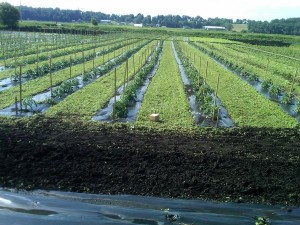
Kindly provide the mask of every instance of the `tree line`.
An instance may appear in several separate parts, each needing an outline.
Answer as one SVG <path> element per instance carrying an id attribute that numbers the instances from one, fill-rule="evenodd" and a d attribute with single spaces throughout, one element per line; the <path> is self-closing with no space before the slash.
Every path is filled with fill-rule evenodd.
<path id="1" fill-rule="evenodd" d="M 16 7 L 4 2 L 5 3 L 0 3 L 0 23 L 11 27 L 16 26 L 19 19 L 26 20 L 48 21 L 63 22 L 91 22 L 95 25 L 103 20 L 116 22 L 122 24 L 129 24 L 131 23 L 154 27 L 157 26 L 163 26 L 173 28 L 203 28 L 203 26 L 222 26 L 231 31 L 234 23 L 232 19 L 220 18 L 211 18 L 205 19 L 199 16 L 195 17 L 174 15 L 160 15 L 152 17 L 149 15 L 145 16 L 140 13 L 136 15 L 130 14 L 126 15 L 108 14 L 98 12 L 75 10 L 65 10 L 57 8 L 36 8 L 24 6 Z M 242 19 L 238 19 L 235 23 L 241 23 L 248 24 L 248 31 L 255 33 L 280 34 L 295 35 L 300 35 L 300 17 L 298 18 L 280 19 L 273 20 L 269 22 L 267 21 L 258 21 Z"/>
<path id="2" fill-rule="evenodd" d="M 273 20 L 269 22 L 265 21 L 251 21 L 253 20 L 248 21 L 248 28 L 249 32 L 259 33 L 274 34 L 298 35 L 300 35 L 300 17 L 298 18 L 278 19 Z"/>
<path id="3" fill-rule="evenodd" d="M 149 26 L 153 27 L 158 26 L 164 26 L 172 28 L 180 28 L 184 27 L 197 28 L 201 28 L 204 26 L 223 26 L 227 28 L 227 30 L 231 30 L 233 21 L 232 19 L 217 18 L 213 18 L 205 19 L 199 16 L 195 17 L 174 15 L 160 15 L 152 17 L 149 15 L 145 16 L 140 13 L 136 15 L 131 14 L 125 15 L 107 14 L 99 12 L 86 11 L 74 10 L 65 10 L 57 8 L 36 8 L 24 6 L 21 6 L 21 18 L 24 20 L 51 21 L 60 22 L 90 22 L 91 20 L 95 20 L 99 22 L 102 20 L 107 20 L 114 21 L 118 23 L 131 24 L 129 23 L 142 24 L 145 26 Z"/>

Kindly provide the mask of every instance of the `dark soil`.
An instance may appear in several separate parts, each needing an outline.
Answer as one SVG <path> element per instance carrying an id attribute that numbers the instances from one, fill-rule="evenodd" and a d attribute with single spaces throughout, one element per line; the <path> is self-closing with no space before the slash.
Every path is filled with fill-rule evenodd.
<path id="1" fill-rule="evenodd" d="M 166 130 L 151 130 L 141 127 L 133 128 L 129 125 L 106 125 L 95 122 L 80 122 L 80 120 L 49 119 L 40 117 L 36 119 L 29 119 L 17 120 L 0 118 L 0 187 L 10 187 L 24 189 L 42 189 L 109 194 L 129 194 L 181 198 L 197 198 L 239 202 L 253 202 L 269 204 L 300 205 L 300 142 L 298 129 L 274 130 L 258 128 L 217 130 L 209 129 L 187 132 Z"/>

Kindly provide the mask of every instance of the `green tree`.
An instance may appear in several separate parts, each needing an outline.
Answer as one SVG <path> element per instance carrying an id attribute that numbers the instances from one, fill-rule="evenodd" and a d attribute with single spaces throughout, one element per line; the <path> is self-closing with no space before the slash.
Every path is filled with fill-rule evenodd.
<path id="1" fill-rule="evenodd" d="M 92 17 L 91 22 L 94 26 L 97 26 L 98 24 L 97 20 L 94 18 L 93 19 Z"/>
<path id="2" fill-rule="evenodd" d="M 18 22 L 20 19 L 20 12 L 17 8 L 6 2 L 2 3 L 0 3 L 0 23 L 8 27 L 17 27 L 18 23 Z"/>

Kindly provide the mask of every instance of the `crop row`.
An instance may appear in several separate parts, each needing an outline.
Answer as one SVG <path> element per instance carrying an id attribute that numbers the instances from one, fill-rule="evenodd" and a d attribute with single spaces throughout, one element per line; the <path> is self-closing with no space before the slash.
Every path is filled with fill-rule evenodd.
<path id="1" fill-rule="evenodd" d="M 246 78 L 246 79 L 255 81 L 261 81 L 263 87 L 276 97 L 276 96 L 282 92 L 286 92 L 286 95 L 292 95 L 291 91 L 298 95 L 300 94 L 300 90 L 298 84 L 299 81 L 296 78 L 297 74 L 296 70 L 289 72 L 291 73 L 284 72 L 286 76 L 284 77 L 278 75 L 279 71 L 275 69 L 278 68 L 267 61 L 263 62 L 265 64 L 263 67 L 262 62 L 261 57 L 256 56 L 248 52 L 246 53 L 233 53 L 229 51 L 223 51 L 218 48 L 213 48 L 213 50 L 202 44 L 194 43 L 193 45 L 204 51 L 214 58 Z"/>
<path id="2" fill-rule="evenodd" d="M 101 57 L 91 60 L 79 65 L 73 66 L 71 74 L 70 73 L 70 69 L 68 68 L 62 70 L 56 71 L 58 72 L 52 74 L 51 78 L 51 84 L 49 76 L 44 76 L 27 82 L 23 85 L 23 89 L 22 93 L 24 98 L 30 98 L 34 94 L 42 92 L 48 89 L 51 85 L 55 86 L 68 79 L 72 77 L 75 77 L 84 72 L 84 70 L 89 71 L 100 65 L 104 63 L 102 58 Z M 12 104 L 14 101 L 15 96 L 17 96 L 19 92 L 19 87 L 15 86 L 0 93 L 1 96 L 0 101 L 0 108 L 3 108 Z M 109 61 L 119 55 L 123 54 L 123 49 L 117 49 L 114 53 L 110 53 L 104 56 Z M 140 40 L 139 45 L 143 45 L 146 43 Z M 131 45 L 132 49 L 138 43 Z"/>
<path id="3" fill-rule="evenodd" d="M 129 42 L 125 42 L 117 44 L 114 42 L 111 44 L 105 46 L 105 50 L 103 47 L 95 48 L 93 50 L 83 51 L 76 55 L 76 51 L 73 59 L 71 54 L 67 55 L 67 60 L 65 55 L 63 56 L 52 59 L 51 57 L 46 61 L 37 63 L 34 65 L 29 65 L 22 68 L 22 78 L 32 79 L 43 76 L 47 74 L 51 71 L 54 72 L 63 69 L 67 67 L 79 64 L 93 59 L 97 57 L 102 56 L 104 62 L 104 55 L 114 51 L 120 48 L 123 48 L 127 46 L 136 42 L 136 40 L 132 40 Z M 4 71 L 3 76 L 11 75 L 12 80 L 17 81 L 19 77 L 18 69 L 14 71 L 16 72 L 10 71 Z M 51 66 L 49 65 L 51 60 Z"/>
<path id="4" fill-rule="evenodd" d="M 178 45 L 178 41 L 176 41 L 175 44 L 176 50 L 186 74 L 193 89 L 192 91 L 194 96 L 195 96 L 199 110 L 204 117 L 209 118 L 214 120 L 218 120 L 219 114 L 219 107 L 216 103 L 217 94 L 217 90 L 213 90 L 206 82 L 206 74 L 200 74 L 194 66 L 190 61 L 188 56 L 184 54 L 182 50 Z"/>
<path id="5" fill-rule="evenodd" d="M 17 61 L 14 64 L 18 67 L 22 65 L 22 70 L 25 77 L 37 77 L 45 74 L 49 72 L 49 63 L 50 57 L 52 62 L 52 71 L 62 69 L 70 65 L 71 60 L 73 65 L 80 63 L 82 61 L 86 61 L 90 58 L 102 55 L 108 52 L 112 49 L 116 49 L 121 46 L 120 41 L 110 41 L 108 42 L 102 43 L 99 46 L 91 45 L 81 48 L 82 49 L 74 48 L 68 52 L 60 51 L 55 53 L 49 52 L 41 56 L 37 53 L 35 57 L 31 57 L 30 61 L 27 61 L 28 64 L 24 64 Z M 18 76 L 18 70 L 13 69 L 9 69 L 0 73 L 0 79 L 11 77 L 14 81 Z M 72 58 L 69 60 L 70 56 Z M 82 57 L 82 59 L 79 58 Z"/>
<path id="6" fill-rule="evenodd" d="M 50 55 L 53 58 L 66 55 L 73 53 L 75 53 L 81 51 L 89 50 L 100 47 L 100 46 L 104 46 L 107 44 L 116 43 L 121 42 L 119 41 L 123 39 L 118 38 L 114 38 L 114 36 L 108 37 L 107 35 L 107 38 L 96 41 L 98 42 L 84 43 L 80 43 L 80 42 L 69 45 L 61 49 L 61 48 L 44 52 L 40 50 L 39 46 L 36 47 L 34 54 L 23 56 L 21 52 L 19 52 L 15 51 L 14 54 L 13 58 L 9 58 L 5 60 L 5 65 L 3 64 L 0 66 L 4 66 L 7 68 L 13 68 L 17 66 L 22 65 L 31 64 L 39 61 L 43 61 L 49 59 Z"/>
<path id="7" fill-rule="evenodd" d="M 141 46 L 135 47 L 116 57 L 114 59 L 107 62 L 98 67 L 94 68 L 90 71 L 85 71 L 79 76 L 65 81 L 60 85 L 54 88 L 54 89 L 51 94 L 50 98 L 48 98 L 42 102 L 47 104 L 51 106 L 56 104 L 70 94 L 78 90 L 80 85 L 81 87 L 79 88 L 82 88 L 110 71 L 114 68 L 119 66 L 119 65 L 125 61 L 129 62 L 128 61 L 128 58 L 132 56 L 138 50 L 146 44 L 142 44 Z M 142 59 L 139 59 L 138 69 L 140 67 Z M 146 54 L 145 52 L 145 56 L 146 58 Z"/>
<path id="8" fill-rule="evenodd" d="M 52 50 L 65 48 L 67 46 L 71 46 L 77 43 L 86 42 L 84 43 L 91 42 L 96 42 L 102 39 L 105 35 L 101 36 L 96 34 L 92 35 L 76 34 L 50 33 L 45 33 L 39 32 L 35 33 L 27 32 L 10 32 L 0 31 L 0 44 L 2 51 L 0 51 L 0 59 L 8 58 L 13 57 L 15 51 L 21 52 L 25 56 L 30 54 L 34 54 L 36 48 L 39 47 L 41 52 L 46 52 L 52 49 Z"/>
<path id="9" fill-rule="evenodd" d="M 46 52 L 50 50 L 62 49 L 67 46 L 71 46 L 76 43 L 80 43 L 83 39 L 86 42 L 91 42 L 92 38 L 90 37 L 85 37 L 81 35 L 66 35 L 62 36 L 57 34 L 42 34 L 40 33 L 36 35 L 34 34 L 28 35 L 28 32 L 25 33 L 21 32 L 9 33 L 9 41 L 5 41 L 5 39 L 1 39 L 1 44 L 0 59 L 4 59 L 13 58 L 15 54 L 14 52 L 16 51 L 20 53 L 24 56 L 34 54 L 37 48 L 42 52 Z M 4 36 L 1 32 L 0 36 Z"/>
<path id="10" fill-rule="evenodd" d="M 115 104 L 116 115 L 115 116 L 119 118 L 126 118 L 128 113 L 128 106 L 131 104 L 136 102 L 136 97 L 137 97 L 136 93 L 139 88 L 143 85 L 147 76 L 153 71 L 156 64 L 157 64 L 162 50 L 163 42 L 161 41 L 157 47 L 157 48 L 152 51 L 154 51 L 149 60 L 135 75 L 132 80 L 129 81 L 119 100 Z"/>
<path id="11" fill-rule="evenodd" d="M 90 119 L 99 109 L 103 108 L 108 101 L 108 99 L 114 95 L 115 91 L 115 83 L 117 87 L 118 87 L 124 84 L 124 78 L 127 72 L 129 81 L 135 75 L 134 72 L 139 70 L 142 66 L 141 62 L 140 64 L 136 63 L 137 59 L 141 60 L 148 58 L 151 53 L 148 49 L 153 49 L 157 45 L 157 41 L 153 41 L 147 45 L 138 51 L 138 52 L 128 59 L 128 62 L 125 62 L 115 69 L 115 71 L 112 71 L 99 78 L 71 95 L 68 96 L 62 101 L 58 104 L 50 108 L 46 111 L 46 115 L 50 116 L 61 115 L 59 114 L 68 115 L 74 115 Z M 128 66 L 128 70 L 126 73 L 126 63 Z"/>
<path id="12" fill-rule="evenodd" d="M 196 55 L 190 58 L 191 61 L 201 74 L 205 74 L 208 69 L 208 74 L 206 80 L 209 86 L 216 86 L 219 75 L 219 88 L 218 95 L 222 102 L 222 103 L 226 108 L 237 126 L 271 127 L 291 127 L 296 126 L 297 122 L 296 120 L 282 111 L 275 103 L 270 101 L 255 91 L 252 87 L 237 76 L 217 63 L 206 54 L 202 52 L 198 49 L 186 43 L 179 43 L 186 55 Z M 203 66 L 203 62 L 206 62 L 207 67 Z M 200 59 L 201 57 L 202 65 L 200 65 Z"/>
<path id="13" fill-rule="evenodd" d="M 157 125 L 169 126 L 184 127 L 190 127 L 194 122 L 188 101 L 188 99 L 184 89 L 179 70 L 174 54 L 171 41 L 165 41 L 165 44 L 160 62 L 158 69 L 149 86 L 146 93 L 145 93 L 142 105 L 137 117 L 137 123 L 146 124 L 150 126 L 154 126 L 149 120 L 149 115 L 154 113 L 158 113 L 160 117 L 160 123 L 157 123 Z"/>

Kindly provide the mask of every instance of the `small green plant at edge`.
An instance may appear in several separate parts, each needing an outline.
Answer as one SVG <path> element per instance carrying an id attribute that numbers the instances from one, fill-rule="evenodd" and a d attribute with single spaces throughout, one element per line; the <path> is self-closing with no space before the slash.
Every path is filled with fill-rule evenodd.
<path id="1" fill-rule="evenodd" d="M 22 102 L 22 104 L 25 108 L 25 111 L 28 111 L 28 107 L 29 107 L 31 112 L 33 112 L 33 108 L 34 106 L 37 107 L 37 104 L 35 100 L 31 97 L 32 98 L 24 98 Z"/>
<path id="2" fill-rule="evenodd" d="M 265 217 L 254 217 L 255 223 L 255 225 L 270 225 L 270 224 L 269 220 Z"/>

